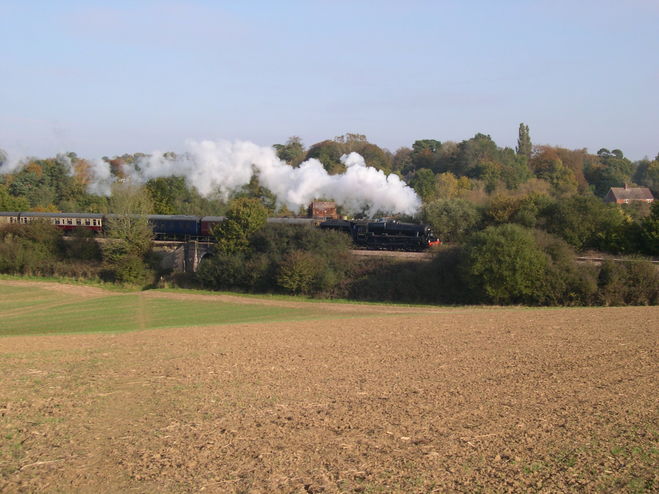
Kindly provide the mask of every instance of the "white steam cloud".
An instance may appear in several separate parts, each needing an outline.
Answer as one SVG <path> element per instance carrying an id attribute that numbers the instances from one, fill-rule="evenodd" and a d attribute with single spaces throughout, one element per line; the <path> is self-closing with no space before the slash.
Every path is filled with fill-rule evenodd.
<path id="1" fill-rule="evenodd" d="M 366 165 L 364 160 L 358 153 L 351 153 L 340 158 L 347 168 L 345 173 L 330 176 L 317 159 L 311 159 L 294 168 L 278 158 L 273 148 L 260 146 L 247 141 L 197 141 L 191 140 L 186 142 L 186 152 L 175 157 L 158 151 L 137 161 L 137 167 L 128 166 L 124 169 L 132 181 L 142 182 L 152 178 L 172 176 L 184 176 L 204 197 L 217 192 L 225 199 L 233 192 L 249 183 L 254 171 L 258 172 L 260 183 L 275 194 L 279 202 L 294 210 L 305 207 L 313 200 L 319 198 L 333 199 L 346 210 L 352 212 L 364 212 L 369 215 L 380 213 L 416 214 L 422 202 L 414 191 L 396 175 L 387 175 L 381 171 Z M 108 195 L 114 179 L 109 164 L 102 160 L 91 161 L 89 190 L 94 193 Z"/>

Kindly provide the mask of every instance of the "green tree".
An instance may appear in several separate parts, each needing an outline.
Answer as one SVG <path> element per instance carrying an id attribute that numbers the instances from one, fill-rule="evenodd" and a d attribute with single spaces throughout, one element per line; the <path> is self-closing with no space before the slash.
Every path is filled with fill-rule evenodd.
<path id="1" fill-rule="evenodd" d="M 309 148 L 305 157 L 305 161 L 312 158 L 318 159 L 329 174 L 337 174 L 345 172 L 346 168 L 340 160 L 341 157 L 344 153 L 341 144 L 332 140 L 327 140 L 314 144 Z"/>
<path id="2" fill-rule="evenodd" d="M 620 227 L 626 218 L 619 209 L 614 206 L 606 204 L 596 197 L 590 196 L 574 196 L 554 202 L 546 207 L 543 213 L 546 231 L 562 238 L 578 250 L 601 247 L 601 241 L 607 237 L 608 233 L 614 231 Z"/>
<path id="3" fill-rule="evenodd" d="M 413 142 L 411 158 L 414 169 L 428 169 L 434 172 L 439 171 L 440 165 L 442 145 L 440 141 L 432 139 L 424 139 Z"/>
<path id="4" fill-rule="evenodd" d="M 493 192 L 500 184 L 510 189 L 515 189 L 522 183 L 528 180 L 531 176 L 526 157 L 517 154 L 510 148 L 499 148 L 489 135 L 478 133 L 473 138 L 461 142 L 457 147 L 456 153 L 450 161 L 451 171 L 457 175 L 482 180 L 488 193 Z"/>
<path id="5" fill-rule="evenodd" d="M 296 250 L 287 254 L 279 266 L 277 278 L 277 282 L 280 287 L 293 294 L 310 294 L 316 278 L 322 268 L 321 265 L 315 255 L 308 251 Z"/>
<path id="6" fill-rule="evenodd" d="M 483 231 L 474 234 L 466 241 L 464 271 L 469 285 L 486 300 L 497 304 L 520 303 L 529 303 L 534 301 L 541 286 L 547 263 L 546 255 L 537 247 L 532 232 L 517 225 L 507 224 L 506 225 L 489 227 Z"/>
<path id="7" fill-rule="evenodd" d="M 108 206 L 111 214 L 107 215 L 105 227 L 108 238 L 102 247 L 103 255 L 109 277 L 119 282 L 141 284 L 145 282 L 148 274 L 145 261 L 152 248 L 153 231 L 148 222 L 147 214 L 151 212 L 152 206 L 147 192 L 144 187 L 126 183 L 115 183 L 112 188 L 112 194 Z"/>
<path id="8" fill-rule="evenodd" d="M 181 214 L 181 203 L 190 202 L 190 192 L 187 186 L 185 178 L 180 176 L 171 176 L 169 177 L 160 177 L 151 179 L 147 181 L 145 187 L 153 206 L 153 210 L 155 214 L 171 215 L 176 214 Z"/>
<path id="9" fill-rule="evenodd" d="M 151 248 L 153 233 L 152 229 L 148 222 L 147 216 L 152 210 L 152 204 L 144 187 L 125 182 L 113 184 L 111 197 L 109 203 L 109 214 L 106 220 L 106 230 L 109 238 L 126 243 L 125 250 L 139 256 L 144 256 Z"/>
<path id="10" fill-rule="evenodd" d="M 434 233 L 444 242 L 458 242 L 464 239 L 465 236 L 476 228 L 481 219 L 479 211 L 473 203 L 462 199 L 438 199 L 425 205 L 423 209 L 423 220 L 431 225 Z"/>
<path id="11" fill-rule="evenodd" d="M 435 181 L 436 183 L 435 176 L 432 171 L 426 168 L 418 169 L 410 180 L 409 184 L 422 199 L 425 203 L 426 202 L 432 199 L 436 192 Z"/>
<path id="12" fill-rule="evenodd" d="M 213 233 L 217 241 L 216 248 L 220 253 L 229 254 L 234 254 L 247 251 L 251 237 L 256 231 L 265 225 L 268 215 L 268 211 L 260 201 L 256 199 L 243 197 L 231 201 L 226 215 L 226 219 L 216 227 Z"/>
<path id="13" fill-rule="evenodd" d="M 25 211 L 29 209 L 30 205 L 28 201 L 23 197 L 16 197 L 10 194 L 9 191 L 5 185 L 0 184 L 0 211 Z"/>
<path id="14" fill-rule="evenodd" d="M 653 256 L 659 256 L 659 201 L 654 201 L 651 208 L 651 215 L 641 221 L 640 228 L 640 248 L 642 253 Z"/>
<path id="15" fill-rule="evenodd" d="M 394 154 L 392 158 L 392 170 L 396 173 L 403 175 L 408 175 L 413 168 L 412 161 L 412 150 L 407 147 L 400 147 Z"/>
<path id="16" fill-rule="evenodd" d="M 321 162 L 329 174 L 337 174 L 345 172 L 346 168 L 341 161 L 341 157 L 346 154 L 353 152 L 360 154 L 364 159 L 367 165 L 383 171 L 387 173 L 391 172 L 393 168 L 393 156 L 389 152 L 382 149 L 376 145 L 369 142 L 364 135 L 348 133 L 342 136 L 338 136 L 333 140 L 326 140 L 312 145 L 307 152 L 305 159 L 315 158 Z"/>
<path id="17" fill-rule="evenodd" d="M 594 186 L 596 194 L 601 197 L 605 196 L 611 187 L 620 187 L 631 181 L 631 177 L 633 170 L 633 165 L 631 161 L 624 157 L 623 152 L 617 149 L 611 151 L 602 147 L 597 154 L 599 160 L 589 163 L 584 172 L 589 183 Z"/>
<path id="18" fill-rule="evenodd" d="M 300 137 L 296 136 L 291 136 L 285 144 L 276 144 L 273 146 L 275 149 L 279 158 L 290 165 L 296 167 L 305 160 L 305 149 Z"/>
<path id="19" fill-rule="evenodd" d="M 516 153 L 527 158 L 527 160 L 531 158 L 532 149 L 532 145 L 529 132 L 529 127 L 523 123 L 520 123 L 519 128 L 517 145 L 516 149 Z"/>
<path id="20" fill-rule="evenodd" d="M 637 164 L 633 178 L 634 182 L 639 185 L 648 187 L 653 193 L 656 199 L 659 199 L 659 159 L 655 159 L 654 161 L 643 160 Z"/>
<path id="21" fill-rule="evenodd" d="M 247 198 L 255 199 L 261 202 L 268 212 L 269 213 L 274 213 L 277 208 L 277 198 L 275 194 L 267 188 L 261 185 L 258 170 L 254 169 L 250 182 L 233 194 L 232 199 Z"/>

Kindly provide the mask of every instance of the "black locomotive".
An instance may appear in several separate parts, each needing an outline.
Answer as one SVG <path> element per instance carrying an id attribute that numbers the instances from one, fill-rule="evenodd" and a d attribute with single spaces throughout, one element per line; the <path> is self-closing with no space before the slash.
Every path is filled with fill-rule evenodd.
<path id="1" fill-rule="evenodd" d="M 419 224 L 403 223 L 396 221 L 360 221 L 338 220 L 328 220 L 319 224 L 321 229 L 328 229 L 342 231 L 350 235 L 355 245 L 361 248 L 376 250 L 392 250 L 421 251 L 441 243 L 428 225 Z"/>

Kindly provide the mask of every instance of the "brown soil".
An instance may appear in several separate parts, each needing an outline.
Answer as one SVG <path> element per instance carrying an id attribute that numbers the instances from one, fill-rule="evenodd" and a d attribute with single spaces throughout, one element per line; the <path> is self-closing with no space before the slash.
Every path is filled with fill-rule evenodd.
<path id="1" fill-rule="evenodd" d="M 389 315 L 302 322 L 188 328 L 116 334 L 0 338 L 3 377 L 0 383 L 0 492 L 364 492 L 650 492 L 657 489 L 657 351 L 659 308 L 541 309 L 442 309 L 390 315 L 401 308 L 342 306 L 367 308 Z"/>

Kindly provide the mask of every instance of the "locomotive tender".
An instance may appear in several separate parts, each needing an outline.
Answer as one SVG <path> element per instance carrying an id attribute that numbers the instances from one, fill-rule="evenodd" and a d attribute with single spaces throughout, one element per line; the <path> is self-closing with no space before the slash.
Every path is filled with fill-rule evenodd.
<path id="1" fill-rule="evenodd" d="M 397 250 L 420 251 L 441 243 L 428 226 L 392 221 L 321 220 L 312 218 L 268 218 L 267 222 L 271 224 L 288 224 L 317 226 L 323 229 L 342 231 L 351 236 L 354 244 L 359 248 L 379 250 Z M 159 215 L 147 215 L 148 220 L 153 229 L 155 240 L 190 240 L 213 241 L 212 229 L 226 219 L 222 216 Z M 47 221 L 67 233 L 80 229 L 86 229 L 98 233 L 103 233 L 108 219 L 115 216 L 111 214 L 79 213 L 13 212 L 0 212 L 0 226 L 4 224 L 26 224 L 36 221 Z"/>

